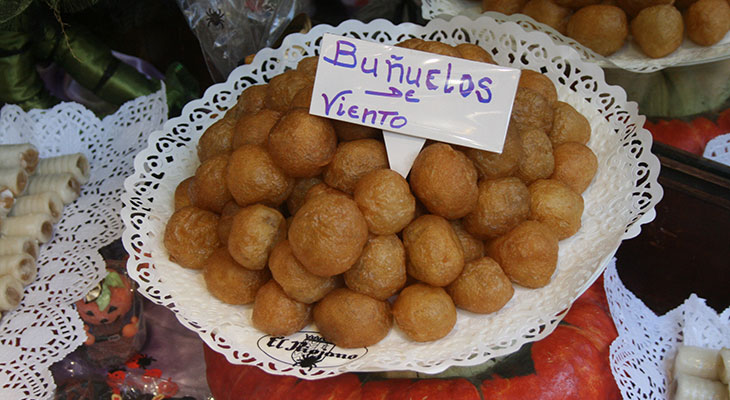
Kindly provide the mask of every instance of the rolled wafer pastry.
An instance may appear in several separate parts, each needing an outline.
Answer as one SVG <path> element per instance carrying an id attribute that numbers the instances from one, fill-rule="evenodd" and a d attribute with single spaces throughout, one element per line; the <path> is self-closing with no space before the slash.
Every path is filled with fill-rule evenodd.
<path id="1" fill-rule="evenodd" d="M 16 197 L 20 196 L 25 190 L 28 185 L 29 177 L 27 172 L 22 168 L 17 166 L 15 167 L 10 167 L 0 168 L 0 186 L 8 188 L 14 195 Z"/>
<path id="2" fill-rule="evenodd" d="M 59 221 L 63 212 L 64 204 L 60 196 L 55 192 L 42 192 L 44 193 L 31 194 L 22 196 L 15 199 L 15 204 L 9 215 L 14 216 L 37 213 L 46 213 L 52 216 L 53 224 Z"/>
<path id="3" fill-rule="evenodd" d="M 22 144 L 10 144 L 0 145 L 0 168 L 15 167 L 22 167 L 28 174 L 32 174 L 35 170 L 39 159 L 39 155 L 37 149 L 31 143 L 26 143 Z"/>
<path id="4" fill-rule="evenodd" d="M 721 366 L 721 360 L 718 350 L 694 346 L 690 346 L 680 345 L 675 359 L 674 370 L 675 376 L 681 373 L 702 378 L 716 380 L 718 379 Z"/>
<path id="5" fill-rule="evenodd" d="M 673 400 L 728 400 L 728 391 L 727 387 L 718 381 L 706 379 L 681 373 L 675 376 L 676 390 Z"/>
<path id="6" fill-rule="evenodd" d="M 720 351 L 721 365 L 720 370 L 718 374 L 721 382 L 727 385 L 730 381 L 730 348 L 722 348 Z"/>
<path id="7" fill-rule="evenodd" d="M 80 195 L 80 187 L 78 182 L 71 173 L 57 173 L 59 174 L 39 175 L 34 175 L 28 186 L 27 194 L 36 194 L 49 191 L 56 192 L 61 198 L 64 204 L 68 204 L 75 200 Z"/>
<path id="8" fill-rule="evenodd" d="M 15 276 L 23 285 L 28 285 L 35 279 L 37 272 L 37 266 L 35 260 L 30 255 L 23 253 L 0 256 L 0 275 L 7 275 L 7 274 Z"/>
<path id="9" fill-rule="evenodd" d="M 11 217 L 7 217 L 4 222 L 0 227 L 0 234 L 12 236 L 27 236 L 32 238 L 43 244 L 50 240 L 53 232 L 53 226 L 52 217 L 47 214 L 42 214 L 29 214 Z"/>
<path id="10" fill-rule="evenodd" d="M 4 217 L 9 214 L 15 202 L 15 196 L 9 188 L 5 187 L 0 187 L 0 217 Z"/>
<path id="11" fill-rule="evenodd" d="M 8 311 L 13 309 L 18 306 L 23 296 L 23 285 L 19 280 L 12 275 L 4 275 L 0 277 L 0 311 Z"/>
<path id="12" fill-rule="evenodd" d="M 29 255 L 34 259 L 37 259 L 39 254 L 39 248 L 38 241 L 32 237 L 24 236 L 2 236 L 0 239 L 0 255 L 10 255 L 20 253 L 25 253 Z"/>
<path id="13" fill-rule="evenodd" d="M 84 154 L 80 153 L 64 155 L 40 159 L 35 173 L 39 175 L 53 174 L 67 172 L 72 174 L 76 179 L 79 184 L 83 184 L 89 181 L 90 171 L 89 163 Z"/>

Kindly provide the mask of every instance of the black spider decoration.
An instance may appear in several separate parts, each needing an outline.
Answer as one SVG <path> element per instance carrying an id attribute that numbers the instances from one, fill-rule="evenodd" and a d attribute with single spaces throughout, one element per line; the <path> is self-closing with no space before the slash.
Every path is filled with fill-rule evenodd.
<path id="1" fill-rule="evenodd" d="M 210 27 L 211 25 L 217 27 L 221 29 L 225 29 L 225 23 L 224 21 L 225 13 L 219 9 L 215 10 L 209 7 L 206 13 L 206 18 L 207 26 Z"/>

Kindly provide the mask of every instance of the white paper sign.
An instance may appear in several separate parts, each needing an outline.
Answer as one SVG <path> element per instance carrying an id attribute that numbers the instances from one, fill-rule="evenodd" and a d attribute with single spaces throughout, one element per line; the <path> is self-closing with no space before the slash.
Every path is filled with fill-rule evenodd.
<path id="1" fill-rule="evenodd" d="M 496 152 L 502 151 L 520 73 L 519 69 L 504 67 L 329 34 L 324 34 L 309 113 L 317 115 L 413 136 Z"/>

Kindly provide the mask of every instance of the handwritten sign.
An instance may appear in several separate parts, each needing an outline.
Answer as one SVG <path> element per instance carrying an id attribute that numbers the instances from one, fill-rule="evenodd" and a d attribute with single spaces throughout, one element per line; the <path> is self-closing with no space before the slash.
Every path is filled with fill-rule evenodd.
<path id="1" fill-rule="evenodd" d="M 329 34 L 324 34 L 309 113 L 316 115 L 383 129 L 386 136 L 386 145 L 397 142 L 402 146 L 421 147 L 425 138 L 500 153 L 503 146 L 520 72 L 516 69 L 429 53 Z M 395 134 L 405 134 L 421 140 L 393 140 Z"/>

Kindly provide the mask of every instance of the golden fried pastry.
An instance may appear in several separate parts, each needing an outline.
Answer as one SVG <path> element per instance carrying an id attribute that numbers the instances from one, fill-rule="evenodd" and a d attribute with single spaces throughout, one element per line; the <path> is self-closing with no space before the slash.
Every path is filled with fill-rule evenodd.
<path id="1" fill-rule="evenodd" d="M 460 242 L 464 255 L 465 263 L 484 256 L 484 242 L 471 234 L 464 228 L 463 223 L 461 219 L 449 221 Z"/>
<path id="2" fill-rule="evenodd" d="M 263 109 L 254 113 L 245 113 L 240 116 L 236 123 L 232 139 L 232 148 L 235 150 L 245 144 L 253 144 L 265 147 L 268 141 L 269 135 L 272 128 L 278 121 L 281 116 L 280 112 L 268 109 Z"/>
<path id="3" fill-rule="evenodd" d="M 203 268 L 205 260 L 221 245 L 217 234 L 218 214 L 192 206 L 188 206 L 175 211 L 170 218 L 167 223 L 164 235 L 164 245 L 170 255 L 170 259 L 183 267 L 193 269 L 199 269 Z"/>
<path id="4" fill-rule="evenodd" d="M 269 205 L 277 206 L 284 202 L 291 191 L 294 182 L 293 178 L 289 177 L 278 167 L 265 149 L 259 146 L 247 144 L 240 147 L 233 152 L 229 160 L 226 176 L 227 186 L 233 197 L 239 205 L 244 206 L 258 202 L 262 202 Z"/>
<path id="5" fill-rule="evenodd" d="M 369 172 L 377 169 L 388 168 L 388 162 L 385 147 L 383 143 L 373 139 L 361 139 L 352 141 L 340 143 L 330 164 L 326 167 L 323 175 L 325 183 L 332 187 L 342 191 L 348 194 L 352 194 L 356 183 L 363 176 Z"/>
<path id="6" fill-rule="evenodd" d="M 327 164 L 333 159 L 337 146 L 337 139 L 334 129 L 328 119 L 309 114 L 307 109 L 297 108 L 291 110 L 284 114 L 270 132 L 267 149 L 273 160 L 290 177 L 311 177 L 319 175 Z"/>
<path id="7" fill-rule="evenodd" d="M 433 341 L 444 337 L 450 333 L 456 322 L 456 310 L 453 300 L 442 287 L 436 287 L 421 283 L 416 283 L 403 289 L 393 304 L 393 316 L 396 324 L 405 335 L 412 340 L 419 342 Z"/>
<path id="8" fill-rule="evenodd" d="M 203 162 L 197 169 L 195 174 L 195 178 L 190 185 L 189 191 L 190 199 L 195 206 L 201 208 L 218 213 L 222 211 L 223 207 L 228 201 L 232 200 L 232 196 L 227 187 L 225 179 L 228 161 L 230 157 L 229 153 L 221 153 L 210 158 Z"/>
<path id="9" fill-rule="evenodd" d="M 494 60 L 491 56 L 485 49 L 478 45 L 470 43 L 462 43 L 455 46 L 455 48 L 459 53 L 461 58 L 473 61 L 489 63 L 494 64 Z"/>
<path id="10" fill-rule="evenodd" d="M 574 10 L 587 6 L 597 4 L 602 4 L 601 0 L 552 0 L 557 4 L 561 6 L 570 8 Z"/>
<path id="11" fill-rule="evenodd" d="M 311 306 L 288 297 L 279 284 L 275 280 L 270 280 L 257 291 L 255 299 L 252 314 L 252 325 L 256 328 L 270 335 L 283 336 L 290 335 L 304 328 L 311 320 Z"/>
<path id="12" fill-rule="evenodd" d="M 246 269 L 259 270 L 266 267 L 269 255 L 274 246 L 286 237 L 286 224 L 283 216 L 275 209 L 259 204 L 256 204 L 243 208 L 234 216 L 227 244 L 228 250 L 233 258 Z"/>
<path id="13" fill-rule="evenodd" d="M 463 153 L 444 143 L 435 143 L 424 148 L 414 161 L 410 175 L 410 184 L 413 192 L 429 211 L 448 219 L 458 219 L 471 212 L 476 205 L 478 192 L 477 187 L 478 173 L 470 159 Z"/>
<path id="14" fill-rule="evenodd" d="M 559 181 L 571 188 L 574 192 L 579 194 L 583 193 L 590 184 L 597 171 L 598 165 L 597 157 L 590 148 L 582 144 L 575 142 L 567 142 L 554 148 L 553 152 L 555 163 L 554 171 L 551 178 Z"/>
<path id="15" fill-rule="evenodd" d="M 685 10 L 687 8 L 692 4 L 698 0 L 675 0 L 673 4 L 674 4 L 674 6 L 681 10 Z"/>
<path id="16" fill-rule="evenodd" d="M 587 6 L 579 9 L 571 16 L 568 22 L 566 31 L 568 36 L 601 55 L 606 56 L 613 54 L 622 47 L 628 35 L 628 23 L 626 13 L 620 8 L 615 6 L 595 4 Z"/>
<path id="17" fill-rule="evenodd" d="M 496 239 L 489 244 L 487 254 L 499 264 L 511 281 L 527 288 L 537 288 L 545 286 L 549 283 L 557 265 L 558 253 L 558 238 L 554 232 L 542 223 L 532 220 L 526 220 L 506 234 Z"/>
<path id="18" fill-rule="evenodd" d="M 250 270 L 243 267 L 236 262 L 230 255 L 226 247 L 219 247 L 205 262 L 203 276 L 208 290 L 212 295 L 225 303 L 238 305 L 252 303 L 259 288 L 269 281 L 271 277 L 270 273 L 267 269 L 259 270 Z"/>
<path id="19" fill-rule="evenodd" d="M 684 18 L 685 27 L 688 37 L 695 43 L 702 46 L 710 46 L 720 41 L 727 33 L 730 28 L 730 5 L 727 1 L 719 0 L 699 0 L 694 3 L 686 10 Z"/>
<path id="20" fill-rule="evenodd" d="M 352 290 L 369 296 L 379 300 L 385 300 L 398 292 L 406 284 L 406 256 L 405 249 L 400 239 L 394 234 L 379 236 L 372 236 L 367 242 L 360 257 L 354 265 L 344 273 L 345 284 Z"/>
<path id="21" fill-rule="evenodd" d="M 311 83 L 310 77 L 297 70 L 289 70 L 272 78 L 269 82 L 265 102 L 265 107 L 271 109 L 282 112 L 286 111 L 297 92 Z"/>
<path id="22" fill-rule="evenodd" d="M 318 184 L 322 183 L 322 179 L 319 177 L 313 177 L 309 178 L 300 178 L 296 179 L 292 190 L 286 201 L 287 209 L 291 215 L 294 215 L 304 203 L 309 189 Z"/>
<path id="23" fill-rule="evenodd" d="M 536 129 L 530 129 L 520 132 L 520 138 L 522 149 L 522 155 L 515 175 L 528 185 L 536 179 L 542 179 L 550 177 L 554 170 L 554 160 L 552 144 L 549 138 L 542 130 Z"/>
<path id="24" fill-rule="evenodd" d="M 518 86 L 513 105 L 510 125 L 514 125 L 519 131 L 530 129 L 539 129 L 549 133 L 553 125 L 554 111 L 549 101 L 543 95 L 536 91 L 527 87 L 522 86 Z"/>
<path id="25" fill-rule="evenodd" d="M 363 139 L 380 139 L 382 136 L 381 130 L 371 127 L 338 120 L 331 120 L 331 122 L 338 138 L 342 142 Z"/>
<path id="26" fill-rule="evenodd" d="M 452 282 L 461 272 L 464 264 L 464 254 L 459 239 L 448 221 L 444 218 L 436 215 L 427 214 L 417 218 L 402 231 L 403 242 L 407 253 L 407 273 L 416 279 L 434 286 L 445 286 Z"/>
<path id="27" fill-rule="evenodd" d="M 486 12 L 487 11 L 492 11 L 499 12 L 503 14 L 509 15 L 520 12 L 520 11 L 525 5 L 527 0 L 482 0 L 482 10 Z"/>
<path id="28" fill-rule="evenodd" d="M 368 224 L 370 232 L 380 235 L 386 235 L 400 232 L 415 217 L 415 198 L 411 193 L 408 183 L 400 174 L 390 169 L 379 169 L 368 173 L 359 180 L 355 186 L 353 197 Z"/>
<path id="29" fill-rule="evenodd" d="M 392 325 L 392 316 L 389 303 L 385 301 L 377 300 L 364 294 L 358 293 L 346 288 L 339 288 L 330 292 L 319 302 L 314 307 L 313 314 L 315 322 L 319 331 L 326 339 L 343 348 L 354 348 L 370 346 L 382 340 L 388 333 Z"/>
<path id="30" fill-rule="evenodd" d="M 275 246 L 271 252 L 268 263 L 273 278 L 282 288 L 287 295 L 293 299 L 303 303 L 310 304 L 316 302 L 322 298 L 330 291 L 339 286 L 339 279 L 336 277 L 321 277 L 310 273 L 306 269 L 295 257 L 287 240 L 282 240 Z"/>
<path id="31" fill-rule="evenodd" d="M 225 204 L 221 212 L 217 230 L 220 242 L 225 246 L 227 246 L 228 240 L 233 222 L 233 218 L 238 212 L 241 208 L 233 199 Z"/>
<path id="32" fill-rule="evenodd" d="M 424 41 L 416 46 L 415 49 L 422 51 L 441 55 L 453 57 L 460 57 L 459 52 L 452 46 L 448 44 L 436 41 Z"/>
<path id="33" fill-rule="evenodd" d="M 452 298 L 457 307 L 476 313 L 485 314 L 498 311 L 511 299 L 514 293 L 514 289 L 509 279 L 500 266 L 495 260 L 489 257 L 483 257 L 466 263 L 462 272 L 456 280 L 446 287 L 446 291 Z"/>
<path id="34" fill-rule="evenodd" d="M 563 143 L 570 142 L 577 142 L 585 145 L 589 141 L 591 134 L 591 127 L 589 121 L 569 104 L 564 102 L 558 101 L 555 107 L 553 126 L 548 135 L 554 147 Z"/>
<path id="35" fill-rule="evenodd" d="M 405 40 L 395 45 L 397 47 L 401 47 L 411 49 L 415 49 L 424 42 L 424 40 L 419 38 L 412 38 Z"/>
<path id="36" fill-rule="evenodd" d="M 646 55 L 653 58 L 661 58 L 675 51 L 682 43 L 684 32 L 682 17 L 681 13 L 673 6 L 668 4 L 666 5 L 658 5 L 645 8 L 639 12 L 637 16 L 631 21 L 630 27 L 633 38 Z"/>
<path id="37" fill-rule="evenodd" d="M 521 11 L 521 13 L 529 16 L 539 22 L 551 27 L 562 34 L 566 34 L 567 22 L 572 13 L 571 9 L 551 0 L 529 0 L 524 6 Z"/>
<path id="38" fill-rule="evenodd" d="M 265 100 L 269 85 L 263 84 L 251 86 L 243 90 L 236 103 L 229 112 L 225 115 L 234 119 L 238 118 L 244 113 L 255 113 L 264 108 Z"/>
<path id="39" fill-rule="evenodd" d="M 520 223 L 528 218 L 530 209 L 530 195 L 527 186 L 519 179 L 515 177 L 484 179 L 479 182 L 479 194 L 477 206 L 474 211 L 463 218 L 464 227 L 467 231 L 478 238 L 485 240 L 498 237 L 506 233 Z"/>
<path id="40" fill-rule="evenodd" d="M 582 196 L 571 189 L 560 181 L 552 179 L 542 179 L 534 182 L 528 188 L 530 192 L 530 219 L 537 220 L 555 232 L 559 240 L 567 238 L 576 233 L 580 228 L 584 204 Z"/>
<path id="41" fill-rule="evenodd" d="M 192 202 L 190 197 L 189 190 L 191 184 L 194 179 L 194 176 L 190 176 L 179 183 L 175 190 L 174 195 L 174 210 L 178 210 L 184 207 L 192 205 Z"/>
<path id="42" fill-rule="evenodd" d="M 629 18 L 632 19 L 636 17 L 643 9 L 654 6 L 659 5 L 671 5 L 676 1 L 672 0 L 615 0 L 617 6 L 624 10 Z"/>
<path id="43" fill-rule="evenodd" d="M 305 267 L 308 271 L 316 275 L 325 277 L 339 274 L 350 268 L 358 259 L 367 240 L 368 230 L 365 219 L 354 201 L 342 195 L 332 194 L 322 194 L 308 200 L 294 216 L 288 234 L 290 245 L 295 256 Z"/>
<path id="44" fill-rule="evenodd" d="M 232 151 L 232 141 L 236 120 L 231 118 L 222 118 L 207 128 L 199 140 L 197 147 L 197 154 L 200 161 L 203 162 L 215 155 L 222 153 L 228 153 Z"/>
<path id="45" fill-rule="evenodd" d="M 322 194 L 326 194 L 339 195 L 351 199 L 351 196 L 341 191 L 331 187 L 325 183 L 321 182 L 316 184 L 309 188 L 306 193 L 303 200 L 303 204 L 309 201 L 309 200 Z"/>
<path id="46" fill-rule="evenodd" d="M 319 60 L 318 56 L 310 56 L 300 60 L 297 66 L 296 70 L 300 72 L 305 76 L 312 81 L 314 81 Z"/>
<path id="47" fill-rule="evenodd" d="M 547 100 L 550 107 L 553 107 L 557 101 L 557 89 L 551 80 L 544 74 L 528 69 L 522 69 L 518 85 L 518 87 L 522 87 L 530 89 L 540 94 Z"/>
<path id="48" fill-rule="evenodd" d="M 311 104 L 313 93 L 313 83 L 311 83 L 306 86 L 302 87 L 294 96 L 291 101 L 289 105 L 289 109 L 298 108 L 303 108 L 309 110 Z"/>
<path id="49" fill-rule="evenodd" d="M 464 153 L 471 159 L 477 169 L 480 178 L 486 178 L 490 179 L 495 178 L 511 176 L 517 169 L 522 151 L 518 129 L 512 124 L 510 124 L 507 131 L 503 148 L 501 153 L 492 152 L 471 148 L 463 148 Z"/>

